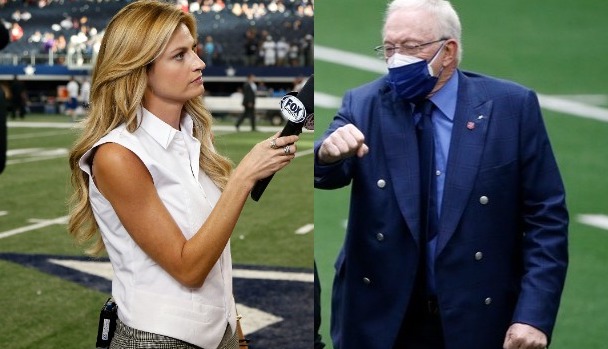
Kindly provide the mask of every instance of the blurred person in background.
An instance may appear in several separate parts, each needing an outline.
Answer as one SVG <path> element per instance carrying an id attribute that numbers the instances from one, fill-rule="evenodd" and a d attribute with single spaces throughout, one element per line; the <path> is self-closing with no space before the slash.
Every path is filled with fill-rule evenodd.
<path id="1" fill-rule="evenodd" d="M 277 45 L 273 39 L 271 35 L 267 35 L 265 40 L 262 44 L 261 48 L 261 52 L 263 55 L 264 66 L 275 66 L 277 61 L 277 51 L 276 53 Z"/>
<path id="2" fill-rule="evenodd" d="M 240 116 L 235 125 L 237 132 L 240 130 L 240 126 L 245 119 L 249 118 L 251 123 L 251 130 L 256 132 L 256 123 L 255 106 L 257 90 L 257 86 L 255 82 L 255 74 L 249 74 L 246 81 L 243 85 L 242 92 L 243 90 L 243 95 L 242 104 L 244 108 L 243 112 Z"/>
<path id="3" fill-rule="evenodd" d="M 81 102 L 82 107 L 85 111 L 89 108 L 90 92 L 91 86 L 89 77 L 85 77 L 82 83 L 80 90 L 80 96 L 79 98 Z"/>
<path id="4" fill-rule="evenodd" d="M 89 115 L 69 157 L 73 192 L 68 231 L 79 241 L 98 240 L 89 252 L 99 254 L 105 247 L 113 267 L 112 295 L 118 307 L 118 323 L 110 348 L 239 348 L 235 303 L 232 291 L 232 265 L 229 241 L 247 198 L 256 182 L 275 173 L 288 165 L 295 155 L 297 136 L 278 137 L 279 133 L 255 145 L 234 170 L 229 160 L 216 152 L 213 144 L 212 117 L 203 104 L 203 70 L 206 64 L 196 55 L 197 31 L 195 18 L 172 4 L 148 0 L 131 3 L 118 12 L 108 24 L 93 72 Z M 156 40 L 143 40 L 149 36 Z"/>
<path id="5" fill-rule="evenodd" d="M 17 75 L 14 75 L 10 86 L 11 90 L 11 99 L 12 111 L 11 116 L 14 121 L 18 116 L 20 119 L 24 119 L 26 114 L 26 107 L 28 98 L 24 83 L 18 79 Z"/>
<path id="6" fill-rule="evenodd" d="M 68 99 L 65 105 L 66 114 L 70 117 L 72 121 L 77 121 L 77 113 L 76 113 L 78 106 L 78 99 L 80 92 L 80 87 L 74 76 L 72 76 L 66 86 L 67 91 L 68 95 Z"/>
<path id="7" fill-rule="evenodd" d="M 462 56 L 460 19 L 449 2 L 441 0 L 394 0 L 388 4 L 383 27 L 383 44 L 376 49 L 387 63 L 388 75 L 346 92 L 340 109 L 326 132 L 315 144 L 315 188 L 334 189 L 351 184 L 350 214 L 344 244 L 337 259 L 333 293 L 331 332 L 335 348 L 396 349 L 544 349 L 549 345 L 558 312 L 568 264 L 568 215 L 563 184 L 544 124 L 536 92 L 508 81 L 463 71 L 458 68 Z"/>

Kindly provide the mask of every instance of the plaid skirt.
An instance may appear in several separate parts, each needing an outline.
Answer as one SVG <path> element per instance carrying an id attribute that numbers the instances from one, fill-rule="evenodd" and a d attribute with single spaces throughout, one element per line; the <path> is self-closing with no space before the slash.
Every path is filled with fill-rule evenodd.
<path id="1" fill-rule="evenodd" d="M 110 349 L 142 349 L 146 348 L 165 349 L 204 349 L 199 347 L 177 339 L 161 335 L 138 330 L 127 326 L 118 319 L 114 336 L 111 342 Z M 239 345 L 236 331 L 233 335 L 229 324 L 217 349 L 238 349 Z M 213 348 L 204 348 L 207 349 L 215 349 Z"/>

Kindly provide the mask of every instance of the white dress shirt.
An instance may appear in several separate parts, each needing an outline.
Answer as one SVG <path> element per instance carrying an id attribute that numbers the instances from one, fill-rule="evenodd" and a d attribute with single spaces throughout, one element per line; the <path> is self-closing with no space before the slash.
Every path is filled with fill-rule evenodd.
<path id="1" fill-rule="evenodd" d="M 179 339 L 204 348 L 217 348 L 229 323 L 234 332 L 236 325 L 236 314 L 232 288 L 232 268 L 229 242 L 201 288 L 187 288 L 179 283 L 145 253 L 135 242 L 121 223 L 112 206 L 96 187 L 92 179 L 91 160 L 92 150 L 99 145 L 110 142 L 122 145 L 137 155 L 149 170 L 161 200 L 176 222 L 186 239 L 190 239 L 204 223 L 222 193 L 206 174 L 199 167 L 200 142 L 192 136 L 193 122 L 189 114 L 181 118 L 180 131 L 173 128 L 142 107 L 138 113 L 138 120 L 142 124 L 131 134 L 123 123 L 101 139 L 80 159 L 79 167 L 89 175 L 89 192 L 91 205 L 114 270 L 112 294 L 118 305 L 118 315 L 121 321 L 130 327 Z"/>

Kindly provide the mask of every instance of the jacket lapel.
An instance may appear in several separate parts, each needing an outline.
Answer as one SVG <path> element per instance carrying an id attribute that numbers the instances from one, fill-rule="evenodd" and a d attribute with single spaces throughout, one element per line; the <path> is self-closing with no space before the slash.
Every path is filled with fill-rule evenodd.
<path id="1" fill-rule="evenodd" d="M 485 91 L 477 91 L 475 87 L 468 83 L 467 78 L 460 72 L 459 81 L 458 96 L 448 159 L 446 179 L 443 196 L 436 255 L 439 255 L 456 230 L 474 186 L 484 148 L 487 131 L 491 119 L 492 101 L 484 99 Z"/>
<path id="2" fill-rule="evenodd" d="M 380 121 L 382 144 L 385 150 L 386 161 L 395 195 L 401 212 L 417 244 L 420 244 L 420 208 L 418 152 L 413 118 L 410 105 L 394 97 L 392 93 L 385 91 L 381 96 L 381 110 Z"/>

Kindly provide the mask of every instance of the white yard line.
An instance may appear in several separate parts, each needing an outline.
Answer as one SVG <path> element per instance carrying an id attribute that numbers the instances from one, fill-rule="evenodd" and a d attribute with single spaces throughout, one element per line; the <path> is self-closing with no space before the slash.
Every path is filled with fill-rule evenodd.
<path id="1" fill-rule="evenodd" d="M 300 235 L 308 234 L 314 230 L 314 224 L 310 224 L 310 223 L 298 228 L 295 232 L 295 234 Z"/>
<path id="2" fill-rule="evenodd" d="M 62 158 L 66 157 L 66 155 L 57 155 L 55 156 L 34 157 L 20 159 L 10 160 L 6 160 L 6 165 L 11 165 L 25 163 L 40 161 L 53 159 Z"/>
<path id="3" fill-rule="evenodd" d="M 37 138 L 44 137 L 50 137 L 63 135 L 67 135 L 73 133 L 70 131 L 49 131 L 47 132 L 41 132 L 25 133 L 21 134 L 11 135 L 8 136 L 8 140 L 25 139 Z"/>
<path id="4" fill-rule="evenodd" d="M 315 59 L 321 60 L 339 65 L 346 66 L 360 70 L 383 74 L 387 72 L 386 64 L 382 61 L 368 56 L 340 50 L 315 44 Z M 608 122 L 608 109 L 594 106 L 579 102 L 559 97 L 541 94 L 538 95 L 541 107 L 545 109 L 580 117 L 592 119 L 604 122 Z M 315 92 L 315 104 L 327 108 L 337 108 L 336 104 L 335 96 Z"/>
<path id="5" fill-rule="evenodd" d="M 62 224 L 66 224 L 68 220 L 68 216 L 64 216 L 58 218 L 46 220 L 42 220 L 34 224 L 10 230 L 4 232 L 0 232 L 0 239 L 27 232 L 40 229 L 51 225 Z"/>
<path id="6" fill-rule="evenodd" d="M 297 151 L 295 155 L 296 158 L 303 156 L 310 155 L 314 153 L 314 149 L 312 148 L 310 149 L 309 149 L 301 151 Z"/>
<path id="7" fill-rule="evenodd" d="M 605 230 L 608 230 L 608 217 L 607 215 L 599 214 L 579 214 L 577 218 L 577 220 L 581 223 L 588 225 Z"/>

